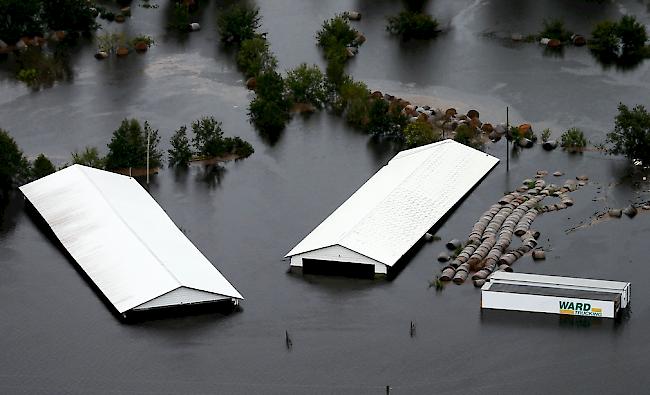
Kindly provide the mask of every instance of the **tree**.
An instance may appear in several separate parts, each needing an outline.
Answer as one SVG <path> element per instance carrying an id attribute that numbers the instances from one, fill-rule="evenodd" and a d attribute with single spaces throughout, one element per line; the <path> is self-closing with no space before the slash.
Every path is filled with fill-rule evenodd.
<path id="1" fill-rule="evenodd" d="M 312 105 L 317 108 L 322 108 L 327 100 L 327 93 L 323 74 L 317 65 L 309 66 L 305 63 L 303 63 L 287 73 L 285 82 L 288 92 L 289 100 L 295 103 L 307 103 Z"/>
<path id="2" fill-rule="evenodd" d="M 543 29 L 539 35 L 542 38 L 556 39 L 562 42 L 565 42 L 570 40 L 573 33 L 565 28 L 563 21 L 558 19 L 551 20 L 543 20 Z"/>
<path id="3" fill-rule="evenodd" d="M 205 157 L 215 157 L 223 155 L 226 151 L 223 139 L 222 123 L 218 121 L 213 117 L 203 117 L 198 120 L 194 121 L 191 125 L 194 135 L 192 141 L 198 155 Z"/>
<path id="4" fill-rule="evenodd" d="M 170 167 L 176 166 L 183 167 L 188 167 L 193 155 L 187 135 L 187 126 L 183 125 L 173 135 L 170 140 L 170 144 L 172 148 L 168 150 L 168 162 Z"/>
<path id="5" fill-rule="evenodd" d="M 32 179 L 39 179 L 46 176 L 56 172 L 56 168 L 52 163 L 45 155 L 41 153 L 34 161 L 32 165 L 32 169 L 31 173 Z"/>
<path id="6" fill-rule="evenodd" d="M 26 181 L 29 177 L 30 167 L 28 161 L 14 140 L 7 131 L 0 129 L 0 193 L 5 193 L 14 187 Z"/>
<path id="7" fill-rule="evenodd" d="M 357 30 L 351 27 L 347 19 L 340 15 L 338 15 L 331 19 L 324 21 L 321 29 L 316 34 L 317 44 L 325 49 L 327 58 L 327 50 L 333 48 L 340 48 L 353 43 L 358 34 Z"/>
<path id="8" fill-rule="evenodd" d="M 96 29 L 96 25 L 91 3 L 86 0 L 47 0 L 42 2 L 43 6 L 43 12 L 42 17 L 45 24 L 50 30 L 64 30 L 71 31 L 88 32 Z"/>
<path id="9" fill-rule="evenodd" d="M 160 138 L 158 134 L 158 130 L 152 130 L 148 122 L 144 121 L 144 129 L 136 119 L 124 119 L 119 127 L 113 134 L 111 141 L 108 145 L 109 151 L 106 157 L 106 168 L 109 170 L 133 167 L 145 167 L 147 156 L 147 135 L 149 135 L 149 149 L 150 167 L 156 167 L 160 166 L 162 159 L 162 154 L 158 148 Z"/>
<path id="10" fill-rule="evenodd" d="M 561 135 L 561 141 L 560 145 L 565 149 L 571 151 L 578 151 L 587 146 L 587 141 L 583 132 L 579 129 L 574 127 L 569 129 Z"/>
<path id="11" fill-rule="evenodd" d="M 407 125 L 409 119 L 395 107 L 391 108 L 388 102 L 382 98 L 375 98 L 371 100 L 368 123 L 366 126 L 366 131 L 370 134 L 384 136 L 404 137 L 402 131 Z"/>
<path id="12" fill-rule="evenodd" d="M 10 45 L 16 42 L 23 36 L 31 36 L 42 33 L 44 27 L 41 20 L 42 12 L 42 0 L 0 0 L 0 39 Z"/>
<path id="13" fill-rule="evenodd" d="M 249 115 L 253 124 L 259 129 L 266 132 L 276 133 L 284 129 L 286 122 L 290 119 L 289 112 L 291 103 L 285 95 L 285 88 L 284 81 L 279 73 L 270 70 L 264 72 L 257 78 L 256 97 L 249 105 Z"/>
<path id="14" fill-rule="evenodd" d="M 270 52 L 268 41 L 259 36 L 253 38 L 244 40 L 237 54 L 237 64 L 247 77 L 256 77 L 262 72 L 275 69 L 277 66 L 277 61 L 274 55 Z"/>
<path id="15" fill-rule="evenodd" d="M 436 37 L 440 32 L 438 29 L 438 21 L 428 14 L 418 12 L 406 11 L 402 11 L 397 16 L 388 17 L 388 23 L 386 30 L 392 34 L 401 36 L 404 40 L 413 39 L 428 39 Z"/>
<path id="16" fill-rule="evenodd" d="M 403 132 L 407 146 L 411 148 L 433 143 L 441 140 L 441 136 L 439 132 L 435 131 L 430 123 L 426 121 L 418 120 L 407 125 Z"/>
<path id="17" fill-rule="evenodd" d="M 650 164 L 650 113 L 641 105 L 637 105 L 631 110 L 625 105 L 621 103 L 618 107 L 619 112 L 615 119 L 615 127 L 613 131 L 607 134 L 607 143 L 612 146 L 607 150 L 611 154 L 622 154 L 632 160 L 641 160 L 644 165 Z"/>
<path id="18" fill-rule="evenodd" d="M 103 169 L 105 165 L 105 159 L 101 157 L 97 148 L 95 147 L 85 147 L 83 152 L 74 151 L 71 155 L 72 155 L 72 163 L 100 169 Z"/>
<path id="19" fill-rule="evenodd" d="M 255 36 L 260 24 L 259 8 L 251 6 L 247 4 L 235 4 L 223 11 L 217 18 L 217 27 L 221 36 L 221 40 L 227 43 L 233 43 L 237 44 L 243 42 L 244 40 L 251 39 Z"/>
<path id="20" fill-rule="evenodd" d="M 623 52 L 630 54 L 639 51 L 644 47 L 648 38 L 644 25 L 638 22 L 634 16 L 626 15 L 619 20 L 617 27 L 617 33 L 623 46 Z"/>
<path id="21" fill-rule="evenodd" d="M 365 128 L 369 120 L 370 98 L 370 93 L 366 84 L 360 81 L 355 81 L 350 78 L 346 78 L 339 88 L 339 96 L 334 106 L 340 111 L 345 111 L 346 115 L 346 119 L 351 125 L 362 129 Z"/>

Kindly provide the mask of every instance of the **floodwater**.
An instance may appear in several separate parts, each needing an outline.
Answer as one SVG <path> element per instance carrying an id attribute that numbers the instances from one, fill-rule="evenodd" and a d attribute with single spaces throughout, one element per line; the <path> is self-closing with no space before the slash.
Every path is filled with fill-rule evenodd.
<path id="1" fill-rule="evenodd" d="M 251 141 L 256 151 L 252 157 L 212 170 L 193 168 L 184 173 L 165 169 L 152 178 L 151 193 L 176 223 L 246 298 L 240 312 L 163 319 L 125 325 L 115 318 L 71 264 L 25 212 L 21 198 L 10 200 L 0 223 L 0 381 L 1 393 L 222 393 L 381 394 L 389 384 L 393 393 L 645 393 L 650 382 L 645 370 L 650 349 L 650 290 L 644 282 L 650 275 L 647 257 L 648 214 L 608 221 L 567 234 L 567 230 L 588 221 L 596 211 L 649 199 L 650 184 L 629 182 L 626 161 L 592 152 L 576 155 L 532 149 L 511 156 L 509 173 L 503 160 L 436 232 L 443 240 L 418 247 L 402 272 L 392 281 L 291 275 L 281 257 L 397 152 L 391 143 L 368 138 L 327 113 L 294 118 L 276 142 L 260 137 L 248 123 L 245 109 L 252 95 L 246 91 L 229 52 L 219 47 L 214 27 L 215 1 L 201 15 L 202 31 L 181 37 L 163 31 L 168 2 L 158 1 L 159 9 L 145 10 L 134 3 L 132 20 L 105 28 L 153 35 L 157 44 L 146 54 L 98 62 L 92 58 L 92 45 L 83 45 L 71 55 L 74 79 L 34 93 L 0 71 L 0 126 L 10 131 L 30 158 L 43 152 L 62 165 L 72 151 L 91 144 L 103 148 L 123 117 L 147 118 L 163 137 L 163 149 L 176 128 L 206 114 L 222 120 L 225 132 Z M 647 24 L 650 20 L 644 1 L 596 4 L 579 1 L 434 1 L 428 7 L 450 30 L 432 43 L 403 43 L 384 33 L 385 17 L 400 10 L 399 1 L 258 1 L 268 38 L 283 70 L 303 62 L 323 64 L 312 37 L 323 19 L 350 8 L 363 12 L 363 20 L 354 24 L 369 38 L 347 70 L 372 88 L 400 95 L 429 96 L 432 101 L 455 103 L 460 110 L 479 109 L 484 121 L 504 121 L 506 104 L 514 122 L 529 121 L 538 130 L 551 126 L 556 136 L 571 125 L 583 128 L 593 143 L 601 142 L 611 126 L 618 102 L 648 105 L 650 61 L 626 71 L 600 65 L 585 48 L 566 48 L 562 54 L 548 55 L 536 44 L 516 44 L 497 38 L 513 32 L 534 33 L 544 18 L 562 17 L 572 29 L 586 33 L 595 22 L 630 12 Z M 535 263 L 527 256 L 515 265 L 517 271 L 632 281 L 632 310 L 621 322 L 566 319 L 549 315 L 480 313 L 480 292 L 469 283 L 437 292 L 428 284 L 441 267 L 435 260 L 447 239 L 464 237 L 482 211 L 538 169 L 590 175 L 591 183 L 574 194 L 576 206 L 541 216 L 533 225 L 542 232 L 541 245 L 548 250 L 546 261 Z M 488 152 L 505 160 L 504 141 L 487 147 Z M 289 331 L 294 347 L 287 350 L 284 331 Z M 410 337 L 410 321 L 416 323 L 416 336 Z"/>

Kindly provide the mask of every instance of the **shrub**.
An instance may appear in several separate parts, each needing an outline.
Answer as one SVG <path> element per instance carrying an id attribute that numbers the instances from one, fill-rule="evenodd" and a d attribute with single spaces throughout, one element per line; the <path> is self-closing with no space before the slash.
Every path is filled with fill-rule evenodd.
<path id="1" fill-rule="evenodd" d="M 542 131 L 541 136 L 542 142 L 547 142 L 549 139 L 551 135 L 552 131 L 548 128 L 547 128 Z"/>
<path id="2" fill-rule="evenodd" d="M 646 33 L 645 26 L 637 21 L 634 16 L 625 15 L 619 20 L 617 27 L 617 34 L 621 41 L 624 53 L 633 53 L 641 50 L 645 45 L 648 38 Z"/>
<path id="3" fill-rule="evenodd" d="M 16 42 L 23 36 L 31 36 L 42 33 L 44 27 L 41 20 L 42 10 L 42 0 L 2 0 L 0 3 L 0 38 L 10 45 Z"/>
<path id="4" fill-rule="evenodd" d="M 284 80 L 276 71 L 265 71 L 257 78 L 256 97 L 250 104 L 249 109 L 249 115 L 253 124 L 260 130 L 271 133 L 276 133 L 284 129 L 286 123 L 289 119 L 289 111 L 291 103 L 285 96 Z"/>
<path id="5" fill-rule="evenodd" d="M 565 28 L 563 20 L 553 19 L 555 20 L 543 20 L 543 30 L 538 34 L 542 38 L 547 38 L 560 40 L 562 42 L 570 41 L 571 37 L 573 33 Z"/>
<path id="6" fill-rule="evenodd" d="M 137 36 L 136 36 L 130 40 L 130 46 L 134 46 L 139 43 L 144 43 L 149 47 L 150 47 L 155 44 L 154 40 L 151 36 L 147 35 L 139 35 Z"/>
<path id="7" fill-rule="evenodd" d="M 386 30 L 392 34 L 401 36 L 404 39 L 430 39 L 436 37 L 439 33 L 437 20 L 430 15 L 418 12 L 408 11 L 402 11 L 397 15 L 388 18 L 388 23 Z"/>
<path id="8" fill-rule="evenodd" d="M 198 120 L 194 121 L 191 125 L 194 135 L 192 142 L 196 151 L 197 155 L 204 157 L 215 157 L 223 155 L 226 151 L 223 141 L 222 123 L 218 121 L 213 117 L 203 117 Z"/>
<path id="9" fill-rule="evenodd" d="M 84 32 L 88 32 L 97 28 L 92 8 L 92 3 L 86 0 L 43 0 L 42 17 L 43 21 L 48 28 L 52 30 L 62 30 Z"/>
<path id="10" fill-rule="evenodd" d="M 188 167 L 193 155 L 187 135 L 187 128 L 184 124 L 173 135 L 170 140 L 170 144 L 172 148 L 168 150 L 168 160 L 169 166 Z"/>
<path id="11" fill-rule="evenodd" d="M 31 178 L 34 179 L 39 179 L 55 172 L 56 172 L 56 168 L 52 163 L 45 155 L 41 153 L 34 161 L 32 165 Z"/>
<path id="12" fill-rule="evenodd" d="M 262 72 L 275 69 L 277 66 L 277 60 L 270 51 L 268 42 L 265 39 L 258 35 L 253 38 L 244 40 L 237 54 L 237 62 L 238 66 L 244 73 L 248 77 L 256 77 Z"/>
<path id="13" fill-rule="evenodd" d="M 0 129 L 0 193 L 5 193 L 14 187 L 21 184 L 28 179 L 30 170 L 29 162 L 14 140 L 7 131 Z"/>
<path id="14" fill-rule="evenodd" d="M 249 156 L 255 152 L 251 144 L 237 136 L 235 137 L 228 137 L 224 139 L 224 143 L 228 152 L 236 155 L 241 158 L 245 158 Z"/>
<path id="15" fill-rule="evenodd" d="M 433 143 L 441 140 L 441 136 L 439 132 L 435 131 L 432 125 L 428 122 L 418 120 L 418 121 L 410 123 L 404 128 L 403 132 L 407 146 L 411 148 Z"/>
<path id="16" fill-rule="evenodd" d="M 368 123 L 366 126 L 366 130 L 369 134 L 384 136 L 391 136 L 401 138 L 405 137 L 402 131 L 408 124 L 408 118 L 397 108 L 391 107 L 387 101 L 383 99 L 376 98 L 371 100 L 371 102 L 368 117 Z"/>
<path id="17" fill-rule="evenodd" d="M 617 24 L 614 22 L 608 21 L 604 21 L 597 24 L 592 32 L 592 38 L 589 43 L 591 48 L 597 51 L 615 53 L 618 51 L 620 43 L 621 43 L 617 33 Z"/>
<path id="18" fill-rule="evenodd" d="M 478 149 L 482 148 L 484 144 L 481 140 L 475 129 L 466 124 L 461 124 L 456 128 L 455 133 L 454 140 L 465 145 Z M 514 133 L 513 136 L 519 136 L 518 130 L 517 128 L 517 133 Z"/>
<path id="19" fill-rule="evenodd" d="M 619 104 L 618 109 L 619 112 L 615 119 L 615 129 L 607 135 L 607 143 L 612 145 L 607 151 L 612 154 L 622 154 L 632 160 L 641 160 L 644 165 L 650 164 L 650 114 L 642 105 L 637 105 L 631 111 L 625 104 Z"/>
<path id="20" fill-rule="evenodd" d="M 167 26 L 170 29 L 179 31 L 184 32 L 188 31 L 188 26 L 190 23 L 190 15 L 189 6 L 181 3 L 175 2 L 169 22 Z M 112 19 L 114 19 L 114 15 L 112 15 Z"/>
<path id="21" fill-rule="evenodd" d="M 16 76 L 19 80 L 36 89 L 41 87 L 52 86 L 56 81 L 68 79 L 72 73 L 67 63 L 67 60 L 64 54 L 59 52 L 52 54 L 45 53 L 41 48 L 35 47 L 30 47 L 19 53 L 16 58 L 18 69 Z"/>
<path id="22" fill-rule="evenodd" d="M 105 165 L 105 160 L 101 156 L 97 148 L 95 147 L 85 147 L 84 151 L 80 152 L 76 151 L 72 153 L 72 162 L 75 164 L 79 164 L 100 169 L 103 169 Z"/>
<path id="23" fill-rule="evenodd" d="M 325 49 L 327 58 L 327 53 L 329 49 L 339 49 L 353 43 L 358 34 L 357 30 L 351 27 L 348 20 L 341 15 L 336 15 L 334 18 L 324 21 L 320 30 L 316 33 L 317 45 Z"/>
<path id="24" fill-rule="evenodd" d="M 160 166 L 162 159 L 162 154 L 158 148 L 160 138 L 157 130 L 153 130 L 146 120 L 143 128 L 136 119 L 124 119 L 119 127 L 113 134 L 111 141 L 108 145 L 109 151 L 106 157 L 105 167 L 109 170 L 133 167 L 145 167 L 147 156 L 147 135 L 149 135 L 149 149 L 150 167 L 156 167 Z"/>
<path id="25" fill-rule="evenodd" d="M 586 147 L 587 141 L 583 132 L 579 129 L 574 127 L 567 130 L 561 137 L 561 146 L 565 149 L 572 151 L 576 151 Z"/>
<path id="26" fill-rule="evenodd" d="M 285 83 L 288 93 L 288 99 L 295 103 L 307 103 L 312 105 L 317 108 L 322 108 L 327 100 L 327 94 L 324 77 L 317 65 L 308 66 L 305 62 L 294 69 L 289 71 L 286 78 Z"/>
<path id="27" fill-rule="evenodd" d="M 346 112 L 346 120 L 353 126 L 361 129 L 365 128 L 369 120 L 368 116 L 370 107 L 370 93 L 367 86 L 362 82 L 353 80 L 348 78 L 340 85 L 339 94 L 336 105 L 340 111 Z"/>
<path id="28" fill-rule="evenodd" d="M 221 36 L 221 40 L 227 43 L 240 43 L 247 39 L 251 39 L 255 36 L 260 24 L 259 8 L 244 4 L 235 4 L 222 12 L 217 19 L 217 27 Z"/>

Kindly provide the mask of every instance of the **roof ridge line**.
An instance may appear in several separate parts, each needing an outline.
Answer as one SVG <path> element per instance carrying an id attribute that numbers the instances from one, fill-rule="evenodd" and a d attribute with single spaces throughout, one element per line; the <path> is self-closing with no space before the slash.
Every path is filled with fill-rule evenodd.
<path id="1" fill-rule="evenodd" d="M 117 211 L 113 205 L 109 202 L 95 183 L 85 172 L 85 166 L 77 164 L 77 168 L 90 183 L 93 187 L 99 194 L 104 202 L 108 205 L 113 213 L 127 228 L 134 236 L 159 263 L 172 278 L 177 282 L 179 286 L 184 286 L 182 282 L 174 275 L 164 263 L 153 251 L 147 243 L 146 244 Z M 114 173 L 110 173 L 113 175 L 126 177 L 128 176 L 119 175 Z M 134 181 L 137 183 L 132 177 L 128 177 L 129 179 Z M 174 288 L 168 292 L 170 292 L 178 288 Z M 138 186 L 141 187 L 139 183 L 138 182 Z M 153 199 L 150 194 L 148 195 Z M 154 298 L 148 301 L 155 299 Z"/>

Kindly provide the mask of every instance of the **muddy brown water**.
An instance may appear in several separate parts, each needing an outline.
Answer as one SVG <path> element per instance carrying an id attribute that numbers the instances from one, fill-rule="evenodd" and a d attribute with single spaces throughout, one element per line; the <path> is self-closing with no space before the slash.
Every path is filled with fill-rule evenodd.
<path id="1" fill-rule="evenodd" d="M 650 291 L 644 280 L 650 276 L 646 241 L 650 226 L 646 216 L 613 220 L 565 234 L 566 230 L 588 221 L 595 212 L 648 199 L 649 184 L 629 182 L 626 161 L 593 152 L 571 155 L 558 151 L 547 153 L 537 147 L 512 156 L 508 174 L 503 160 L 436 231 L 442 240 L 419 247 L 393 281 L 288 274 L 282 256 L 397 152 L 391 143 L 369 138 L 347 127 L 340 119 L 325 113 L 296 117 L 273 145 L 258 135 L 248 123 L 245 110 L 250 98 L 230 53 L 218 46 L 213 20 L 217 4 L 210 3 L 199 19 L 204 29 L 182 38 L 162 30 L 168 2 L 158 1 L 160 8 L 148 11 L 134 4 L 131 22 L 105 27 L 153 35 L 158 44 L 145 54 L 96 62 L 90 45 L 82 45 L 72 54 L 73 80 L 33 93 L 0 71 L 0 127 L 10 130 L 29 157 L 44 152 L 62 165 L 72 151 L 91 144 L 103 148 L 123 117 L 147 118 L 161 133 L 164 148 L 174 129 L 205 114 L 220 118 L 227 135 L 238 135 L 252 142 L 256 151 L 250 158 L 207 170 L 196 166 L 185 172 L 163 169 L 153 177 L 150 192 L 187 235 L 246 298 L 240 312 L 228 315 L 211 314 L 154 320 L 129 326 L 117 321 L 65 257 L 25 212 L 20 198 L 12 199 L 4 210 L 0 230 L 0 392 L 4 393 L 304 393 L 384 393 L 388 384 L 394 393 L 644 393 L 650 381 L 645 373 L 649 351 Z M 312 37 L 323 19 L 348 8 L 362 11 L 363 19 L 356 24 L 368 39 L 347 69 L 373 89 L 452 102 L 463 111 L 476 107 L 485 122 L 503 121 L 505 105 L 510 105 L 513 122 L 531 122 L 536 130 L 551 126 L 556 134 L 572 125 L 582 127 L 593 142 L 599 142 L 611 127 L 617 102 L 649 104 L 648 62 L 626 71 L 603 67 L 583 48 L 568 48 L 559 56 L 549 56 L 535 44 L 520 45 L 483 36 L 485 32 L 535 32 L 545 17 L 562 17 L 580 33 L 599 20 L 633 11 L 646 24 L 649 19 L 643 2 L 592 4 L 580 2 L 435 1 L 428 6 L 451 30 L 432 43 L 402 43 L 385 35 L 385 17 L 400 9 L 398 1 L 258 1 L 271 44 L 283 70 L 302 62 L 323 64 Z M 521 313 L 480 313 L 480 293 L 469 284 L 436 291 L 428 283 L 442 266 L 434 260 L 448 239 L 465 237 L 476 219 L 490 205 L 539 169 L 564 171 L 567 178 L 588 173 L 591 183 L 573 194 L 576 204 L 567 210 L 541 215 L 534 223 L 548 258 L 539 263 L 526 256 L 513 266 L 518 271 L 632 281 L 632 309 L 622 321 L 567 320 L 556 316 Z M 488 152 L 505 160 L 505 145 L 488 145 Z M 289 332 L 293 346 L 286 348 L 285 331 Z M 415 337 L 410 335 L 410 321 L 416 324 Z"/>

